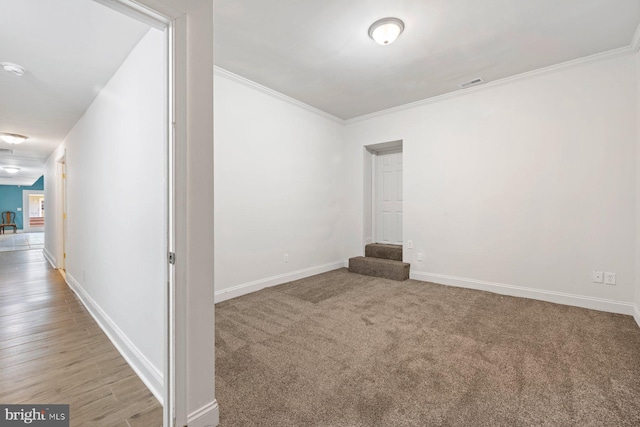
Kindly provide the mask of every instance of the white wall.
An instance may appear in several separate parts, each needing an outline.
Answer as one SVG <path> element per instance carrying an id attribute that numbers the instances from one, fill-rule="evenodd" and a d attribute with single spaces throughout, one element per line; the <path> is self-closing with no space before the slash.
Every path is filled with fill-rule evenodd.
<path id="1" fill-rule="evenodd" d="M 640 327 L 640 53 L 636 53 L 636 86 L 637 90 L 636 97 L 636 155 L 636 212 L 636 245 L 635 249 L 636 265 L 636 279 L 635 302 L 635 311 L 634 315 L 637 323 Z"/>
<path id="2" fill-rule="evenodd" d="M 66 151 L 67 177 L 67 279 L 119 343 L 122 350 L 156 394 L 162 395 L 165 346 L 166 268 L 166 90 L 164 34 L 160 31 L 150 30 L 132 52 L 45 165 L 45 196 L 47 200 L 46 250 L 57 258 L 60 221 L 58 199 L 56 159 Z"/>
<path id="3" fill-rule="evenodd" d="M 351 203 L 346 210 L 345 231 L 352 230 L 343 257 L 362 252 L 363 146 L 401 139 L 404 144 L 404 240 L 413 240 L 414 250 L 405 249 L 405 261 L 410 262 L 413 278 L 542 298 L 555 294 L 554 300 L 629 312 L 634 299 L 635 203 L 636 106 L 635 82 L 635 57 L 628 55 L 573 66 L 486 88 L 405 110 L 351 123 L 346 128 L 348 176 L 345 180 Z M 617 273 L 617 286 L 592 284 L 591 273 L 595 269 Z M 417 252 L 424 253 L 424 262 L 416 262 Z M 623 304 L 609 304 L 604 300 L 612 300 Z"/>
<path id="4" fill-rule="evenodd" d="M 343 266 L 342 248 L 344 239 L 339 228 L 345 206 L 343 187 L 346 165 L 343 160 L 344 146 L 341 139 L 342 124 L 246 85 L 219 72 L 214 76 L 215 237 L 215 267 L 216 301 L 272 285 Z M 290 260 L 283 263 L 285 252 Z"/>

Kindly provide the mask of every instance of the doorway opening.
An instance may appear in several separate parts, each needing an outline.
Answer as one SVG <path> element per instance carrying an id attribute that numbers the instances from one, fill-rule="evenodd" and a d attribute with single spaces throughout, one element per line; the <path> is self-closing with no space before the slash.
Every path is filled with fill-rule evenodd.
<path id="1" fill-rule="evenodd" d="M 34 232 L 43 232 L 45 224 L 45 213 L 44 190 L 23 190 L 23 230 L 25 233 Z"/>
<path id="2" fill-rule="evenodd" d="M 403 245 L 403 163 L 402 140 L 364 146 L 364 213 L 363 247 L 371 243 L 382 243 L 398 245 Z"/>

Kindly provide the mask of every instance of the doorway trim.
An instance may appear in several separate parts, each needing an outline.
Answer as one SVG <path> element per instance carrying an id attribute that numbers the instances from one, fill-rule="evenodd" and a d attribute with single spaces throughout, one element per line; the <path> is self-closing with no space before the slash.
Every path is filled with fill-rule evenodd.
<path id="1" fill-rule="evenodd" d="M 164 397 L 164 427 L 186 426 L 193 427 L 216 426 L 219 422 L 219 410 L 215 395 L 213 246 L 213 0 L 93 0 L 133 17 L 159 21 L 167 28 L 168 44 L 168 116 L 169 120 L 168 143 L 168 243 L 167 266 L 168 270 L 165 362 Z"/>
<path id="2" fill-rule="evenodd" d="M 376 236 L 375 223 L 375 199 L 376 177 L 377 159 L 378 155 L 403 148 L 403 139 L 363 146 L 363 181 L 364 185 L 363 192 L 363 242 L 362 249 L 364 252 L 364 246 L 370 243 L 375 243 Z"/>
<path id="3" fill-rule="evenodd" d="M 30 214 L 29 210 L 30 204 L 29 197 L 32 195 L 40 195 L 44 196 L 44 190 L 23 190 L 23 203 L 22 207 L 23 217 L 23 233 L 34 232 L 43 232 L 45 227 L 30 227 Z"/>
<path id="4" fill-rule="evenodd" d="M 58 199 L 56 205 L 57 207 L 55 215 L 55 219 L 58 223 L 60 227 L 55 227 L 58 231 L 56 238 L 57 243 L 56 266 L 62 273 L 66 272 L 66 249 L 67 227 L 66 221 L 67 203 L 66 166 L 66 148 L 62 155 L 56 159 L 56 182 Z M 45 229 L 47 224 L 45 219 Z"/>
<path id="5" fill-rule="evenodd" d="M 166 103 L 166 138 L 164 142 L 166 151 L 165 160 L 166 182 L 165 193 L 167 197 L 166 212 L 167 223 L 165 229 L 165 250 L 167 254 L 165 294 L 165 307 L 164 344 L 162 387 L 163 427 L 172 427 L 184 424 L 184 414 L 180 409 L 186 401 L 186 397 L 181 390 L 176 391 L 177 348 L 175 343 L 176 339 L 176 275 L 174 263 L 170 262 L 170 254 L 175 254 L 176 225 L 174 219 L 176 214 L 175 205 L 175 160 L 176 146 L 187 143 L 175 132 L 176 124 L 176 115 L 187 107 L 176 101 L 176 94 L 186 90 L 185 82 L 176 78 L 178 68 L 187 66 L 176 62 L 176 57 L 185 47 L 180 42 L 182 38 L 186 39 L 185 15 L 174 10 L 167 10 L 153 1 L 117 0 L 94 0 L 94 1 L 157 29 L 165 31 Z"/>

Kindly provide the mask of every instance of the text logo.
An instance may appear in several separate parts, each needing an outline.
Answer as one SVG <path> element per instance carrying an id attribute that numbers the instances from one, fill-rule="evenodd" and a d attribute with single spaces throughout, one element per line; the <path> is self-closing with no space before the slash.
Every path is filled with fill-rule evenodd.
<path id="1" fill-rule="evenodd" d="M 0 427 L 32 426 L 39 427 L 69 427 L 69 405 L 65 404 L 45 405 L 32 405 L 28 404 L 16 405 L 4 405 L 0 404 Z"/>

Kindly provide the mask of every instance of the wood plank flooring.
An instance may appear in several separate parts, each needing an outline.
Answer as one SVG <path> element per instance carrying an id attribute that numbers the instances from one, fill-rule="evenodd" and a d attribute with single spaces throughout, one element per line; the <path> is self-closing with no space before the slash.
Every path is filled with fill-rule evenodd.
<path id="1" fill-rule="evenodd" d="M 25 250 L 10 252 L 0 252 L 0 404 L 70 404 L 70 426 L 151 427 L 162 426 L 162 407 L 114 347 L 64 281 L 59 272 L 51 268 L 40 250 Z"/>

